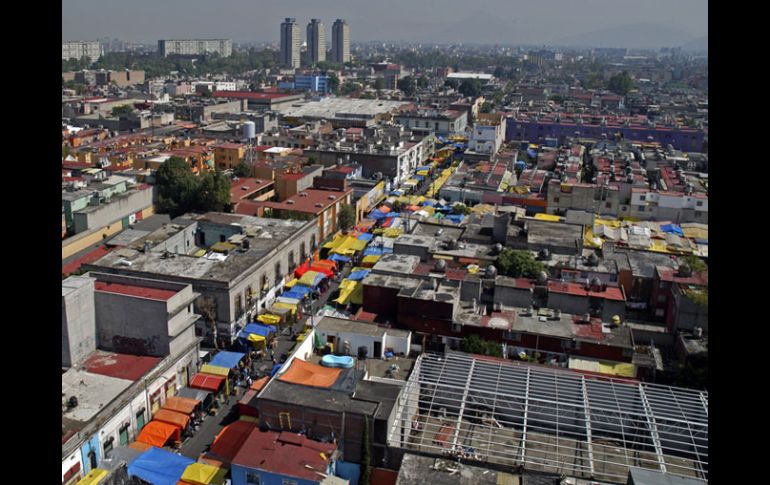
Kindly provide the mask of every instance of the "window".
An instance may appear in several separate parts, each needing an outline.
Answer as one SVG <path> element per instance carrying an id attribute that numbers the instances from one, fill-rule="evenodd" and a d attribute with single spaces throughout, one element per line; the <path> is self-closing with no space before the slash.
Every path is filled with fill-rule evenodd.
<path id="1" fill-rule="evenodd" d="M 103 447 L 104 452 L 103 456 L 107 457 L 108 452 L 109 452 L 113 449 L 114 437 L 110 437 L 105 443 Z"/>
<path id="2" fill-rule="evenodd" d="M 641 195 L 640 198 L 640 200 L 645 201 L 646 199 L 646 195 Z"/>
<path id="3" fill-rule="evenodd" d="M 95 451 L 91 450 L 87 455 L 89 459 L 90 465 L 90 469 L 93 469 L 97 468 L 98 464 L 96 456 Z"/>
<path id="4" fill-rule="evenodd" d="M 644 212 L 645 211 L 645 207 L 643 206 L 638 206 L 638 210 L 641 212 Z"/>
<path id="5" fill-rule="evenodd" d="M 553 199 L 555 203 L 558 203 L 559 201 L 559 197 L 554 197 L 554 199 Z"/>
<path id="6" fill-rule="evenodd" d="M 142 409 L 136 414 L 137 428 L 137 432 L 141 430 L 144 426 L 145 422 L 144 409 Z"/>
<path id="7" fill-rule="evenodd" d="M 253 472 L 246 472 L 246 484 L 249 485 L 261 485 L 260 477 L 261 476 Z"/>
<path id="8" fill-rule="evenodd" d="M 129 424 L 127 423 L 122 427 L 120 428 L 119 433 L 119 442 L 121 446 L 124 446 L 128 444 L 129 438 Z"/>
<path id="9" fill-rule="evenodd" d="M 611 208 L 611 202 L 608 202 L 605 204 L 605 208 L 609 208 L 607 209 Z"/>
<path id="10" fill-rule="evenodd" d="M 664 303 L 667 299 L 665 294 L 659 294 L 657 298 L 658 303 Z"/>
<path id="11" fill-rule="evenodd" d="M 702 207 L 703 205 L 703 201 L 697 201 L 696 204 L 697 207 Z"/>

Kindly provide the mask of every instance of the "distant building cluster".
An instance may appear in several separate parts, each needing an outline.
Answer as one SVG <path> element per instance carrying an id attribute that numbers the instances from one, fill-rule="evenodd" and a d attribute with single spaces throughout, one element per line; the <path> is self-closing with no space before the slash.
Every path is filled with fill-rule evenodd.
<path id="1" fill-rule="evenodd" d="M 228 57 L 232 55 L 232 39 L 198 39 L 176 40 L 158 40 L 158 52 L 160 56 L 165 57 L 172 55 L 180 55 L 184 56 L 213 54 L 215 53 L 222 57 Z"/>
<path id="2" fill-rule="evenodd" d="M 281 25 L 280 46 L 281 63 L 286 67 L 299 68 L 301 64 L 301 39 L 300 28 L 295 18 L 286 18 Z M 325 28 L 321 19 L 312 19 L 307 26 L 307 65 L 313 65 L 319 62 L 326 61 L 327 57 Z M 349 28 L 346 20 L 337 18 L 332 27 L 332 40 L 329 61 L 342 64 L 350 61 L 350 45 Z"/>
<path id="3" fill-rule="evenodd" d="M 88 58 L 93 62 L 98 61 L 102 54 L 102 50 L 99 41 L 71 41 L 71 42 L 62 42 L 62 59 L 65 60 L 73 59 L 82 60 Z"/>

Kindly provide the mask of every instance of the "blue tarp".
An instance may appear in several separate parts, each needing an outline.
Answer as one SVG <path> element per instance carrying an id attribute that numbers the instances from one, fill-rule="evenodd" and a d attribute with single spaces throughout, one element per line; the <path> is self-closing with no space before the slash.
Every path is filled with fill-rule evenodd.
<path id="1" fill-rule="evenodd" d="M 444 217 L 449 220 L 456 224 L 458 224 L 462 222 L 464 218 L 464 214 L 451 214 Z"/>
<path id="2" fill-rule="evenodd" d="M 669 225 L 664 225 L 660 227 L 661 231 L 668 233 L 672 233 L 682 237 L 684 237 L 684 234 L 680 226 L 673 224 L 667 224 Z"/>
<path id="3" fill-rule="evenodd" d="M 283 293 L 281 296 L 288 298 L 292 298 L 300 300 L 304 299 L 307 294 L 310 293 L 311 289 L 303 285 L 298 284 L 292 287 L 290 291 Z"/>
<path id="4" fill-rule="evenodd" d="M 181 478 L 186 468 L 195 461 L 191 459 L 156 447 L 152 447 L 138 457 L 128 465 L 128 474 L 139 478 L 154 485 L 176 485 Z"/>
<path id="5" fill-rule="evenodd" d="M 421 175 L 414 175 L 413 178 L 419 181 L 423 181 L 425 180 L 425 176 Z"/>
<path id="6" fill-rule="evenodd" d="M 273 377 L 279 371 L 283 364 L 282 363 L 278 363 L 274 365 L 271 371 L 271 372 L 270 376 Z"/>
<path id="7" fill-rule="evenodd" d="M 378 220 L 386 218 L 386 214 L 382 212 L 377 209 L 371 211 L 367 217 L 371 219 Z"/>
<path id="8" fill-rule="evenodd" d="M 517 160 L 514 165 L 518 168 L 522 168 L 522 169 L 526 167 L 526 162 L 521 160 Z"/>
<path id="9" fill-rule="evenodd" d="M 363 256 L 378 255 L 378 256 L 384 254 L 383 248 L 379 247 L 368 247 L 363 251 Z"/>
<path id="10" fill-rule="evenodd" d="M 212 365 L 226 368 L 230 369 L 234 368 L 238 366 L 238 364 L 245 355 L 244 353 L 224 351 L 217 353 L 209 363 Z"/>
<path id="11" fill-rule="evenodd" d="M 428 200 L 427 200 L 423 202 L 422 206 L 427 206 L 434 207 L 436 204 L 436 202 Z"/>
<path id="12" fill-rule="evenodd" d="M 537 154 L 536 150 L 528 148 L 527 150 L 527 154 L 531 157 L 534 158 L 538 155 Z"/>
<path id="13" fill-rule="evenodd" d="M 428 170 L 428 171 L 431 170 L 432 166 L 431 165 L 427 165 L 425 166 L 419 167 L 418 166 L 417 171 Z"/>
<path id="14" fill-rule="evenodd" d="M 345 462 L 340 460 L 335 462 L 336 470 L 335 475 L 346 480 L 348 480 L 350 485 L 358 485 L 360 478 L 360 465 L 358 464 Z"/>
<path id="15" fill-rule="evenodd" d="M 359 240 L 367 241 L 367 242 L 372 240 L 374 237 L 374 235 L 369 233 L 362 233 L 356 238 Z"/>
<path id="16" fill-rule="evenodd" d="M 362 280 L 369 274 L 370 270 L 356 270 L 358 271 L 351 272 L 347 279 L 355 281 Z"/>
<path id="17" fill-rule="evenodd" d="M 386 218 L 389 218 L 398 217 L 402 214 L 395 212 L 391 212 L 387 214 L 386 213 Z"/>
<path id="18" fill-rule="evenodd" d="M 339 262 L 347 262 L 351 261 L 351 258 L 346 256 L 337 254 L 336 253 L 329 257 L 328 259 Z"/>
<path id="19" fill-rule="evenodd" d="M 256 334 L 261 336 L 266 337 L 272 332 L 276 332 L 277 330 L 276 326 L 272 325 L 266 325 L 259 323 L 250 323 L 244 328 L 240 334 L 241 337 L 246 338 L 251 334 Z"/>

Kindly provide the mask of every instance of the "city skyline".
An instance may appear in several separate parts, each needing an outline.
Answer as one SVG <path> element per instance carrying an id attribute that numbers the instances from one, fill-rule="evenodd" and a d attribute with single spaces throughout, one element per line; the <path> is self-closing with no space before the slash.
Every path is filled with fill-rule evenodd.
<path id="1" fill-rule="evenodd" d="M 116 37 L 129 42 L 153 43 L 162 38 L 231 38 L 235 42 L 275 42 L 279 40 L 275 27 L 287 16 L 295 17 L 303 26 L 313 18 L 320 18 L 329 28 L 335 18 L 344 18 L 356 28 L 355 42 L 402 40 L 407 42 L 444 43 L 451 41 L 466 43 L 533 44 L 557 45 L 590 41 L 624 47 L 658 47 L 682 45 L 708 36 L 708 5 L 701 0 L 685 0 L 671 4 L 658 0 L 652 0 L 639 4 L 626 1 L 592 0 L 578 3 L 554 0 L 533 3 L 480 0 L 470 8 L 458 0 L 446 0 L 432 5 L 396 0 L 385 5 L 372 3 L 365 9 L 351 0 L 332 0 L 321 6 L 307 5 L 297 0 L 284 1 L 268 0 L 258 5 L 241 0 L 230 0 L 225 4 L 210 5 L 194 0 L 195 8 L 180 9 L 182 3 L 175 0 L 142 8 L 142 0 L 127 5 L 89 0 L 65 0 L 62 7 L 62 40 L 83 40 L 83 32 L 89 32 L 88 38 Z"/>

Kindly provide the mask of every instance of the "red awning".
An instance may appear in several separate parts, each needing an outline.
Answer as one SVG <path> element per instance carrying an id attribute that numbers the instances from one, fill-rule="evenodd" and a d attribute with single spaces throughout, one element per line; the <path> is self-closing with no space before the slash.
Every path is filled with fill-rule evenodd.
<path id="1" fill-rule="evenodd" d="M 310 260 L 307 260 L 294 271 L 295 278 L 299 278 L 307 272 L 310 268 Z"/>
<path id="2" fill-rule="evenodd" d="M 189 385 L 189 387 L 206 390 L 215 393 L 219 391 L 225 379 L 224 377 L 200 373 L 195 375 Z"/>
<path id="3" fill-rule="evenodd" d="M 137 441 L 158 447 L 162 447 L 171 439 L 179 440 L 181 436 L 181 429 L 177 426 L 154 420 L 145 425 L 137 437 Z"/>

